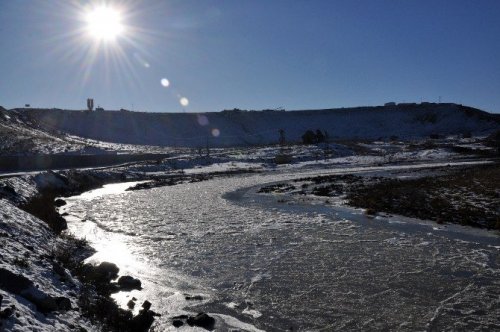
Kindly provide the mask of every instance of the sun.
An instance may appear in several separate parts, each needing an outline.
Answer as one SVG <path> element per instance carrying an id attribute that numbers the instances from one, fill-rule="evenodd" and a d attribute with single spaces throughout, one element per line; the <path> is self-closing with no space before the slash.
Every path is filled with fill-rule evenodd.
<path id="1" fill-rule="evenodd" d="M 113 40 L 120 36 L 124 31 L 124 27 L 122 23 L 122 15 L 117 9 L 104 5 L 102 5 L 94 8 L 87 12 L 86 17 L 87 29 L 90 35 L 98 41 L 108 41 Z"/>

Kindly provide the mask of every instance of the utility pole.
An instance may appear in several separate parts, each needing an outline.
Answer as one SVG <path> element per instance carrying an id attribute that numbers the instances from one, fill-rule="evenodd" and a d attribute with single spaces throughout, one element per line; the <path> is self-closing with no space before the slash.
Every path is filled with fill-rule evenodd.
<path id="1" fill-rule="evenodd" d="M 332 154 L 332 150 L 330 147 L 330 141 L 329 136 L 327 131 L 325 129 L 324 137 L 325 135 L 325 143 L 324 156 L 325 162 Z"/>
<path id="2" fill-rule="evenodd" d="M 282 129 L 280 129 L 279 132 L 280 137 L 279 138 L 279 143 L 282 148 L 285 146 L 285 131 Z"/>
<path id="3" fill-rule="evenodd" d="M 280 136 L 279 139 L 280 151 L 278 155 L 276 155 L 275 159 L 275 163 L 278 164 L 282 164 L 291 162 L 292 158 L 288 153 L 287 155 L 285 136 L 285 131 L 282 129 L 278 130 Z"/>
<path id="4" fill-rule="evenodd" d="M 207 136 L 206 139 L 206 156 L 207 158 L 210 157 L 209 142 L 209 136 Z"/>

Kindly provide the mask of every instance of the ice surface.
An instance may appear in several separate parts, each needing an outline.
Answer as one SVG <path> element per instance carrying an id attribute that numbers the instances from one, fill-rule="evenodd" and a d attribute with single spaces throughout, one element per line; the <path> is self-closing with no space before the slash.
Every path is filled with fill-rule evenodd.
<path id="1" fill-rule="evenodd" d="M 127 264 L 128 272 L 144 281 L 146 296 L 163 316 L 155 323 L 160 328 L 171 328 L 170 318 L 173 314 L 201 310 L 217 315 L 231 326 L 231 317 L 262 330 L 285 329 L 371 330 L 375 329 L 412 330 L 437 329 L 500 329 L 500 281 L 498 238 L 458 229 L 433 230 L 431 225 L 404 219 L 404 223 L 392 223 L 384 219 L 370 219 L 355 211 L 336 210 L 332 207 L 279 203 L 275 198 L 256 194 L 256 184 L 273 182 L 307 175 L 302 172 L 294 174 L 279 174 L 235 177 L 125 193 L 93 199 L 75 201 L 69 212 L 91 222 L 72 222 L 69 227 L 77 230 L 86 224 L 96 224 L 108 235 L 104 238 L 89 238 L 96 244 L 118 240 L 124 245 L 120 252 L 135 257 L 139 265 Z M 185 302 L 174 294 L 204 294 L 207 300 L 202 305 Z"/>

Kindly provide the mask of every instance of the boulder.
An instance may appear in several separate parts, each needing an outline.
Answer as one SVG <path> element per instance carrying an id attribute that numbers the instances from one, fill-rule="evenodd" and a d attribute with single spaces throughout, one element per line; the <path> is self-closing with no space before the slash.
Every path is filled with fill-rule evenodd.
<path id="1" fill-rule="evenodd" d="M 48 225 L 53 229 L 53 231 L 57 234 L 68 228 L 66 220 L 62 217 L 58 215 L 57 215 L 52 219 L 52 223 Z"/>
<path id="2" fill-rule="evenodd" d="M 146 312 L 147 311 L 151 308 L 152 303 L 146 300 L 142 305 L 142 306 Z"/>
<path id="3" fill-rule="evenodd" d="M 146 300 L 142 306 L 145 309 L 140 310 L 139 314 L 132 318 L 131 323 L 131 330 L 139 332 L 147 332 L 151 326 L 154 320 L 154 316 L 161 316 L 150 309 L 152 307 L 150 302 Z"/>
<path id="4" fill-rule="evenodd" d="M 47 313 L 52 312 L 58 310 L 58 307 L 56 299 L 50 296 L 43 296 L 47 294 L 42 294 L 39 296 L 34 292 L 29 292 L 31 293 L 26 293 L 23 295 L 36 305 L 38 310 L 44 313 Z"/>
<path id="5" fill-rule="evenodd" d="M 59 198 L 54 201 L 54 205 L 57 207 L 61 207 L 67 204 L 65 200 Z"/>
<path id="6" fill-rule="evenodd" d="M 143 332 L 147 332 L 151 326 L 154 320 L 154 313 L 150 311 L 141 311 L 138 315 L 132 318 L 131 323 L 132 331 Z"/>
<path id="7" fill-rule="evenodd" d="M 0 288 L 11 293 L 20 294 L 24 290 L 29 288 L 33 286 L 33 283 L 27 278 L 21 275 L 16 274 L 4 268 L 0 268 Z"/>
<path id="8" fill-rule="evenodd" d="M 90 264 L 85 264 L 79 272 L 80 279 L 84 282 L 89 283 L 96 287 L 97 292 L 101 294 L 108 294 L 120 291 L 120 286 L 116 283 L 111 283 L 111 280 L 117 278 L 119 269 L 115 264 L 107 262 L 103 262 L 97 266 Z"/>
<path id="9" fill-rule="evenodd" d="M 141 281 L 130 276 L 121 276 L 118 280 L 118 284 L 120 288 L 120 290 L 131 290 L 135 289 L 140 290 L 142 289 L 141 285 Z"/>
<path id="10" fill-rule="evenodd" d="M 55 311 L 66 311 L 71 309 L 71 303 L 69 299 L 65 297 L 54 297 L 47 294 L 35 287 L 30 287 L 30 288 L 23 290 L 20 295 L 32 302 L 37 308 L 40 312 L 47 313 Z"/>
<path id="11" fill-rule="evenodd" d="M 193 317 L 192 316 L 187 319 L 187 324 L 191 326 L 196 326 L 201 327 L 208 330 L 213 330 L 214 328 L 215 323 L 215 319 L 205 313 L 200 313 Z"/>
<path id="12" fill-rule="evenodd" d="M 95 268 L 96 273 L 101 277 L 110 281 L 111 280 L 117 278 L 119 270 L 119 269 L 116 265 L 116 264 L 108 262 L 102 262 L 96 267 Z"/>
<path id="13" fill-rule="evenodd" d="M 184 325 L 183 321 L 179 320 L 172 320 L 174 321 L 172 323 L 174 327 L 178 328 Z"/>
<path id="14" fill-rule="evenodd" d="M 56 302 L 58 309 L 64 311 L 71 310 L 71 302 L 68 298 L 64 297 L 56 297 Z"/>

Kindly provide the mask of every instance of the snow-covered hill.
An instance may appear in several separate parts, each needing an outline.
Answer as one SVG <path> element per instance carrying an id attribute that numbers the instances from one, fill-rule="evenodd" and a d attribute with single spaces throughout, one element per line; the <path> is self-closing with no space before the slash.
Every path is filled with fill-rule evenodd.
<path id="1" fill-rule="evenodd" d="M 164 153 L 168 151 L 164 148 L 149 146 L 132 146 L 123 144 L 109 143 L 76 136 L 61 131 L 56 128 L 52 128 L 35 117 L 29 112 L 14 110 L 7 111 L 0 106 L 0 156 L 19 156 L 49 154 L 77 155 L 88 154 L 96 155 L 120 152 L 134 153 L 138 152 L 145 153 Z"/>
<path id="2" fill-rule="evenodd" d="M 238 110 L 208 113 L 146 113 L 123 111 L 97 111 L 93 112 L 52 109 L 16 109 L 30 121 L 47 130 L 56 130 L 83 137 L 110 142 L 133 144 L 195 147 L 208 145 L 213 146 L 231 146 L 276 143 L 279 137 L 278 130 L 284 128 L 287 141 L 299 141 L 307 129 L 327 131 L 331 139 L 368 139 L 389 138 L 393 136 L 403 139 L 428 137 L 433 134 L 442 135 L 459 135 L 463 134 L 484 135 L 500 128 L 500 116 L 457 104 L 443 104 L 423 103 L 421 104 L 401 104 L 389 106 L 297 111 L 244 111 Z"/>

